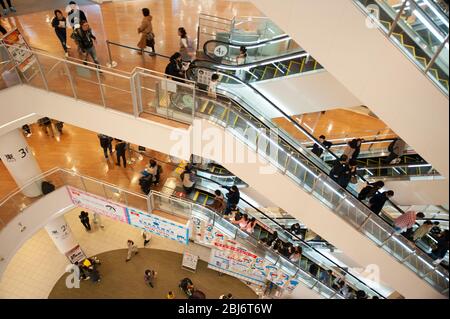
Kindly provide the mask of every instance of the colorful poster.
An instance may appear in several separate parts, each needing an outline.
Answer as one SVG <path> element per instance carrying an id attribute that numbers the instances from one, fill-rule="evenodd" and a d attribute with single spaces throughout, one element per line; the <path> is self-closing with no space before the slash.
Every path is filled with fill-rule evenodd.
<path id="1" fill-rule="evenodd" d="M 80 190 L 71 186 L 67 186 L 68 191 L 73 203 L 78 206 L 87 209 L 91 211 L 119 221 L 127 223 L 126 207 L 109 201 L 103 198 Z"/>
<path id="2" fill-rule="evenodd" d="M 16 62 L 18 66 L 20 71 L 23 73 L 29 68 L 36 62 L 36 58 L 32 52 L 30 47 L 28 45 L 18 29 L 14 29 L 6 34 L 1 40 L 4 43 L 8 45 L 7 48 L 9 52 L 12 57 Z"/>
<path id="3" fill-rule="evenodd" d="M 79 245 L 76 246 L 65 254 L 66 256 L 72 264 L 79 262 L 87 258 L 86 256 Z"/>
<path id="4" fill-rule="evenodd" d="M 135 209 L 131 208 L 127 208 L 127 212 L 128 222 L 131 225 L 149 232 L 162 237 L 177 241 L 178 242 L 187 245 L 189 241 L 189 222 L 185 224 L 178 223 L 153 214 L 145 213 Z"/>
<path id="5" fill-rule="evenodd" d="M 192 271 L 194 271 L 196 270 L 199 257 L 199 256 L 192 254 L 186 251 L 183 253 L 182 266 L 182 267 Z"/>

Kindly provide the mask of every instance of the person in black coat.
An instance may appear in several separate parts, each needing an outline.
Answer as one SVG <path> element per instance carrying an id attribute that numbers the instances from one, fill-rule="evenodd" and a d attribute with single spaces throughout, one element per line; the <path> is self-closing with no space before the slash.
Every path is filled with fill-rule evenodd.
<path id="1" fill-rule="evenodd" d="M 342 186 L 343 181 L 343 177 L 344 175 L 349 173 L 350 169 L 349 165 L 347 163 L 348 158 L 346 155 L 342 155 L 339 159 L 335 161 L 329 175 L 335 182 Z"/>
<path id="2" fill-rule="evenodd" d="M 358 199 L 361 200 L 369 199 L 375 195 L 380 189 L 384 187 L 384 182 L 382 181 L 377 181 L 373 183 L 367 183 L 367 186 L 366 186 L 360 191 L 358 195 Z"/>
<path id="3" fill-rule="evenodd" d="M 82 210 L 79 216 L 81 222 L 86 229 L 86 230 L 90 231 L 91 229 L 90 223 L 89 220 L 89 216 L 87 212 L 83 211 Z"/>
<path id="4" fill-rule="evenodd" d="M 327 138 L 323 135 L 320 135 L 319 139 L 319 143 L 326 149 L 329 150 L 332 145 L 333 144 L 325 139 Z M 316 142 L 313 146 L 311 151 L 317 156 L 320 157 L 323 153 L 324 149 L 317 143 Z"/>
<path id="5" fill-rule="evenodd" d="M 394 196 L 394 191 L 390 190 L 385 192 L 375 194 L 370 200 L 369 202 L 369 206 L 372 211 L 376 214 L 380 213 L 386 201 L 390 198 Z"/>
<path id="6" fill-rule="evenodd" d="M 357 174 L 357 164 L 356 160 L 352 159 L 350 159 L 349 163 L 341 173 L 338 178 L 337 182 L 341 187 L 346 188 L 354 176 L 355 178 Z"/>
<path id="7" fill-rule="evenodd" d="M 229 215 L 233 206 L 237 206 L 239 202 L 240 198 L 240 193 L 238 188 L 236 187 L 238 186 L 233 185 L 230 189 L 230 191 L 226 194 L 227 200 L 227 204 L 225 212 L 225 214 Z"/>
<path id="8" fill-rule="evenodd" d="M 121 140 L 117 140 L 115 147 L 117 159 L 117 162 L 116 165 L 121 167 L 120 162 L 121 157 L 122 159 L 124 167 L 125 169 L 126 167 L 126 155 L 125 157 L 126 149 L 126 142 Z"/>
<path id="9" fill-rule="evenodd" d="M 102 134 L 98 134 L 99 139 L 100 141 L 100 145 L 102 148 L 103 149 L 105 158 L 108 159 L 108 155 L 107 151 L 109 150 L 110 155 L 112 155 L 112 138 L 106 135 Z"/>
<path id="10" fill-rule="evenodd" d="M 449 230 L 444 230 L 438 237 L 436 246 L 432 251 L 430 255 L 435 261 L 434 264 L 439 264 L 441 260 L 445 257 L 446 254 L 449 249 Z"/>
<path id="11" fill-rule="evenodd" d="M 66 24 L 66 19 L 63 15 L 63 13 L 59 10 L 55 10 L 54 13 L 54 18 L 53 18 L 51 23 L 59 40 L 60 41 L 66 56 L 67 58 L 68 54 L 67 40 L 66 29 L 67 25 Z"/>
<path id="12" fill-rule="evenodd" d="M 169 76 L 172 80 L 180 82 L 185 82 L 182 80 L 178 78 L 183 78 L 185 77 L 185 73 L 182 69 L 182 57 L 180 53 L 176 52 L 170 57 L 170 61 L 168 65 L 166 66 L 165 70 L 165 74 Z"/>

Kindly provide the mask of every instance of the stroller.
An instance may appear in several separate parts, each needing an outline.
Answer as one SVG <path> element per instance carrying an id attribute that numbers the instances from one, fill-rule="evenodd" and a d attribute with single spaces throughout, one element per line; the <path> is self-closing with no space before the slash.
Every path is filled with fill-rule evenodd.
<path id="1" fill-rule="evenodd" d="M 182 279 L 179 284 L 180 289 L 189 297 L 191 297 L 194 291 L 194 287 L 193 283 L 190 279 L 186 277 L 187 278 Z"/>

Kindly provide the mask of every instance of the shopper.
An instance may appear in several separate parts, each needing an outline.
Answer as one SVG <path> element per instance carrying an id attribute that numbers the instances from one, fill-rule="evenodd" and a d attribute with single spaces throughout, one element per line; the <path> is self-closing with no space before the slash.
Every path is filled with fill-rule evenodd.
<path id="1" fill-rule="evenodd" d="M 359 192 L 358 197 L 359 200 L 364 200 L 369 199 L 375 195 L 380 189 L 384 187 L 384 185 L 385 185 L 383 181 L 377 181 L 373 183 L 367 183 L 367 186 L 366 186 Z"/>
<path id="2" fill-rule="evenodd" d="M 47 117 L 44 117 L 40 119 L 39 118 L 38 123 L 39 125 L 47 136 L 51 135 L 51 137 L 54 137 L 54 133 L 52 124 L 51 119 Z M 49 133 L 50 131 L 50 135 Z"/>
<path id="3" fill-rule="evenodd" d="M 60 42 L 62 46 L 65 53 L 65 56 L 68 57 L 67 37 L 66 30 L 67 25 L 66 23 L 66 19 L 63 15 L 62 11 L 60 10 L 55 10 L 54 13 L 54 18 L 53 18 L 51 23 Z"/>
<path id="4" fill-rule="evenodd" d="M 335 161 L 332 168 L 329 173 L 329 175 L 335 182 L 341 186 L 345 180 L 344 177 L 350 172 L 350 168 L 348 164 L 347 163 L 348 158 L 347 155 L 342 155 L 339 159 Z"/>
<path id="5" fill-rule="evenodd" d="M 302 253 L 302 248 L 298 246 L 294 247 L 293 251 L 290 255 L 289 258 L 291 262 L 296 263 L 299 261 L 300 261 Z"/>
<path id="6" fill-rule="evenodd" d="M 94 212 L 93 217 L 93 223 L 103 229 L 104 227 L 100 214 L 96 212 Z"/>
<path id="7" fill-rule="evenodd" d="M 139 254 L 138 253 L 138 248 L 132 240 L 128 240 L 127 243 L 127 255 L 126 262 L 130 261 L 133 256 Z M 134 252 L 134 255 L 133 254 Z"/>
<path id="8" fill-rule="evenodd" d="M 1 5 L 3 9 L 3 15 L 5 15 L 5 16 L 10 12 L 16 12 L 16 8 L 12 5 L 11 0 L 6 0 L 0 0 Z M 7 6 L 5 5 L 5 1 L 6 1 Z"/>
<path id="9" fill-rule="evenodd" d="M 208 96 L 215 99 L 217 98 L 217 92 L 216 94 L 217 89 L 217 86 L 219 82 L 219 76 L 217 73 L 213 73 L 215 74 L 212 74 L 211 79 L 208 85 Z"/>
<path id="10" fill-rule="evenodd" d="M 448 250 L 449 250 L 449 230 L 445 230 L 438 235 L 436 247 L 432 250 L 432 251 L 430 255 L 433 260 L 434 260 L 433 264 L 438 265 L 443 259 L 446 255 Z"/>
<path id="11" fill-rule="evenodd" d="M 127 144 L 126 142 L 119 139 L 117 139 L 117 142 L 115 146 L 116 155 L 117 161 L 116 165 L 119 166 L 121 166 L 121 158 L 122 160 L 124 168 L 126 168 L 126 152 Z"/>
<path id="12" fill-rule="evenodd" d="M 112 157 L 113 150 L 112 149 L 112 142 L 113 138 L 103 134 L 98 134 L 99 142 L 100 140 L 100 145 L 103 150 L 105 159 L 108 159 L 108 151 L 109 149 L 109 153 Z"/>
<path id="13" fill-rule="evenodd" d="M 299 223 L 294 223 L 290 228 L 290 232 L 296 235 L 300 235 L 301 233 L 301 227 Z"/>
<path id="14" fill-rule="evenodd" d="M 250 221 L 248 216 L 247 214 L 243 214 L 241 219 L 240 219 L 238 224 L 241 230 L 245 230 L 249 222 Z"/>
<path id="15" fill-rule="evenodd" d="M 155 53 L 155 36 L 153 32 L 152 21 L 152 17 L 148 8 L 143 8 L 142 10 L 143 18 L 140 25 L 137 30 L 138 34 L 142 34 L 141 35 L 140 39 L 137 45 L 142 51 L 138 51 L 138 54 L 142 55 L 147 46 L 152 49 L 152 53 Z M 149 54 L 152 55 L 154 54 Z"/>
<path id="16" fill-rule="evenodd" d="M 370 199 L 369 203 L 369 207 L 375 214 L 379 214 L 381 212 L 384 205 L 386 201 L 394 196 L 394 192 L 391 190 L 376 194 Z"/>
<path id="17" fill-rule="evenodd" d="M 86 230 L 90 231 L 91 230 L 91 226 L 89 220 L 89 214 L 87 212 L 83 211 L 81 211 L 79 217 L 82 224 L 86 229 Z"/>
<path id="18" fill-rule="evenodd" d="M 415 211 L 408 211 L 403 214 L 397 218 L 395 219 L 394 223 L 396 232 L 399 232 L 403 230 L 411 229 L 415 224 L 417 219 L 422 219 L 426 216 L 421 212 L 416 213 Z"/>
<path id="19" fill-rule="evenodd" d="M 76 29 L 80 28 L 82 22 L 85 21 L 87 22 L 88 20 L 85 14 L 82 10 L 80 10 L 78 5 L 74 1 L 70 1 L 69 3 L 69 7 L 70 11 L 68 13 L 68 23 L 71 28 L 75 30 Z"/>
<path id="20" fill-rule="evenodd" d="M 427 220 L 423 222 L 423 224 L 416 229 L 413 235 L 413 241 L 415 241 L 419 240 L 424 237 L 430 232 L 433 227 L 434 226 L 432 222 L 428 220 Z"/>
<path id="21" fill-rule="evenodd" d="M 384 161 L 385 163 L 390 164 L 397 164 L 401 162 L 400 156 L 404 155 L 407 146 L 405 142 L 401 139 L 400 138 L 396 138 L 389 144 L 388 148 L 389 154 Z"/>
<path id="22" fill-rule="evenodd" d="M 230 293 L 226 294 L 226 295 L 224 294 L 219 297 L 219 299 L 233 299 L 233 295 Z"/>
<path id="23" fill-rule="evenodd" d="M 256 218 L 252 217 L 247 224 L 245 228 L 245 231 L 250 234 L 252 234 L 254 231 L 255 225 L 256 227 L 257 222 Z"/>
<path id="24" fill-rule="evenodd" d="M 222 214 L 224 211 L 226 207 L 226 205 L 223 194 L 222 193 L 220 190 L 215 190 L 215 194 L 214 201 L 211 205 L 207 206 L 220 214 Z"/>
<path id="25" fill-rule="evenodd" d="M 318 142 L 320 143 L 315 143 L 312 148 L 311 152 L 315 154 L 317 157 L 321 157 L 323 153 L 325 147 L 327 150 L 331 148 L 332 144 L 331 142 L 327 141 L 325 136 L 320 134 Z"/>
<path id="26" fill-rule="evenodd" d="M 192 41 L 190 40 L 184 27 L 179 27 L 178 30 L 178 34 L 180 38 L 179 43 L 180 48 L 179 52 L 181 53 L 182 59 L 184 61 L 191 61 L 191 56 L 193 48 Z"/>
<path id="27" fill-rule="evenodd" d="M 341 187 L 346 188 L 350 182 L 354 184 L 358 183 L 357 182 L 357 163 L 355 159 L 351 159 L 348 163 L 348 167 L 341 174 L 338 178 L 338 183 Z"/>
<path id="28" fill-rule="evenodd" d="M 180 177 L 182 181 L 183 187 L 186 193 L 186 194 L 190 194 L 193 190 L 195 186 L 196 181 L 194 172 L 191 169 L 187 168 L 186 168 L 184 172 L 181 173 Z"/>
<path id="29" fill-rule="evenodd" d="M 246 63 L 247 55 L 247 50 L 245 46 L 241 46 L 239 51 L 239 55 L 236 58 L 236 64 L 239 65 L 243 65 Z M 246 74 L 246 70 L 243 68 L 236 70 L 235 75 L 240 79 L 243 81 L 245 81 Z"/>
<path id="30" fill-rule="evenodd" d="M 320 273 L 319 277 L 319 281 L 327 286 L 330 286 L 331 284 L 332 274 L 332 270 L 324 270 Z"/>
<path id="31" fill-rule="evenodd" d="M 344 152 L 343 154 L 347 155 L 348 159 L 348 161 L 351 159 L 356 160 L 358 157 L 360 153 L 360 149 L 363 141 L 365 140 L 358 138 L 357 139 L 353 139 L 350 141 L 349 141 L 347 146 L 344 150 Z"/>
<path id="32" fill-rule="evenodd" d="M 170 61 L 168 65 L 166 66 L 165 70 L 165 74 L 169 76 L 172 80 L 179 82 L 184 82 L 181 78 L 185 78 L 185 74 L 182 67 L 182 60 L 181 55 L 178 51 L 170 57 Z"/>
<path id="33" fill-rule="evenodd" d="M 96 37 L 94 35 L 87 21 L 81 21 L 81 27 L 74 31 L 74 38 L 75 38 L 80 50 L 84 56 L 84 60 L 83 64 L 87 65 L 88 56 L 92 56 L 91 57 L 95 64 L 99 67 L 99 63 L 95 47 L 97 43 Z"/>
<path id="34" fill-rule="evenodd" d="M 240 193 L 238 187 L 235 185 L 233 185 L 230 189 L 226 196 L 227 198 L 227 203 L 226 212 L 228 215 L 231 211 L 231 208 L 233 205 L 236 206 L 238 205 L 240 198 Z"/>
<path id="35" fill-rule="evenodd" d="M 154 288 L 154 281 L 156 277 L 157 273 L 153 270 L 147 269 L 144 273 L 144 280 L 148 286 L 149 285 L 152 288 Z"/>
<path id="36" fill-rule="evenodd" d="M 56 121 L 54 125 L 55 125 L 55 127 L 57 130 L 59 134 L 60 135 L 64 134 L 63 133 L 64 122 L 60 121 Z"/>
<path id="37" fill-rule="evenodd" d="M 28 137 L 32 135 L 31 129 L 29 125 L 28 124 L 24 124 L 22 127 L 23 132 L 26 137 Z"/>
<path id="38" fill-rule="evenodd" d="M 433 221 L 433 228 L 431 229 L 430 234 L 435 236 L 440 235 L 442 231 L 439 225 L 440 225 L 440 222 L 439 221 L 435 221 L 434 223 Z"/>
<path id="39" fill-rule="evenodd" d="M 146 247 L 149 243 L 151 239 L 151 234 L 144 230 L 141 233 L 142 236 L 144 241 L 143 244 L 144 247 Z"/>
<path id="40" fill-rule="evenodd" d="M 274 233 L 269 233 L 268 236 L 262 239 L 261 242 L 270 247 L 278 238 L 278 234 L 277 231 L 272 232 Z"/>

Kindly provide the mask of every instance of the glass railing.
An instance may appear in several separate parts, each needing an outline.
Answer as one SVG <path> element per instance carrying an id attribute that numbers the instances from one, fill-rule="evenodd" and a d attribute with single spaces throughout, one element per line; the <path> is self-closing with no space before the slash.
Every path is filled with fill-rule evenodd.
<path id="1" fill-rule="evenodd" d="M 105 107 L 137 116 L 145 117 L 146 108 L 150 108 L 150 114 L 185 123 L 192 123 L 194 117 L 207 119 L 227 129 L 238 139 L 264 157 L 282 173 L 289 177 L 303 189 L 318 199 L 321 203 L 340 216 L 401 262 L 410 268 L 441 292 L 445 293 L 448 286 L 448 274 L 442 267 L 432 265 L 430 258 L 414 247 L 410 248 L 411 243 L 401 236 L 395 234 L 391 226 L 375 215 L 363 204 L 356 199 L 354 188 L 347 192 L 332 181 L 327 175 L 329 168 L 322 160 L 311 154 L 309 150 L 288 134 L 271 123 L 266 117 L 272 118 L 269 113 L 261 113 L 248 107 L 242 98 L 236 98 L 245 108 L 224 96 L 220 97 L 228 103 L 222 103 L 218 100 L 213 100 L 203 95 L 201 90 L 197 90 L 185 83 L 180 83 L 161 77 L 155 72 L 137 68 L 130 74 L 109 71 L 60 59 L 34 52 L 38 57 L 37 70 L 31 79 L 25 79 L 25 83 L 53 92 L 99 104 Z M 113 93 L 119 84 L 123 85 L 115 100 L 111 98 L 106 99 L 104 89 L 110 89 Z M 111 107 L 112 103 L 120 104 L 129 100 L 131 108 Z M 303 132 L 296 126 L 305 140 L 315 139 L 308 133 Z M 52 72 L 59 67 L 62 72 Z M 90 79 L 84 85 L 87 75 Z M 273 131 L 279 134 L 274 136 Z M 177 88 L 175 93 L 173 87 Z M 98 92 L 92 89 L 97 88 Z"/>
<path id="2" fill-rule="evenodd" d="M 448 30 L 449 26 L 448 19 L 448 15 L 443 14 L 433 1 L 427 0 L 402 0 L 398 1 L 384 0 L 353 0 L 361 10 L 370 17 L 372 23 L 378 27 L 409 59 L 447 95 L 449 91 L 449 60 Z"/>
<path id="3" fill-rule="evenodd" d="M 279 267 L 309 288 L 314 290 L 324 297 L 332 299 L 344 299 L 336 291 L 321 282 L 306 270 L 277 255 L 274 251 L 260 244 L 253 238 L 207 207 L 172 196 L 153 191 L 147 196 L 128 191 L 115 185 L 76 173 L 72 171 L 60 168 L 55 168 L 33 179 L 21 188 L 14 191 L 0 202 L 0 221 L 2 226 L 7 225 L 12 219 L 39 200 L 42 196 L 32 198 L 24 197 L 21 192 L 25 188 L 33 184 L 40 185 L 44 180 L 55 185 L 55 189 L 67 186 L 72 186 L 115 202 L 144 211 L 152 212 L 156 210 L 180 217 L 189 219 L 194 215 L 201 215 L 202 219 L 207 218 L 213 226 L 227 229 L 235 241 L 245 247 L 249 247 L 252 251 L 256 251 L 262 257 L 272 262 L 274 266 Z M 18 232 L 22 231 L 17 227 Z"/>

